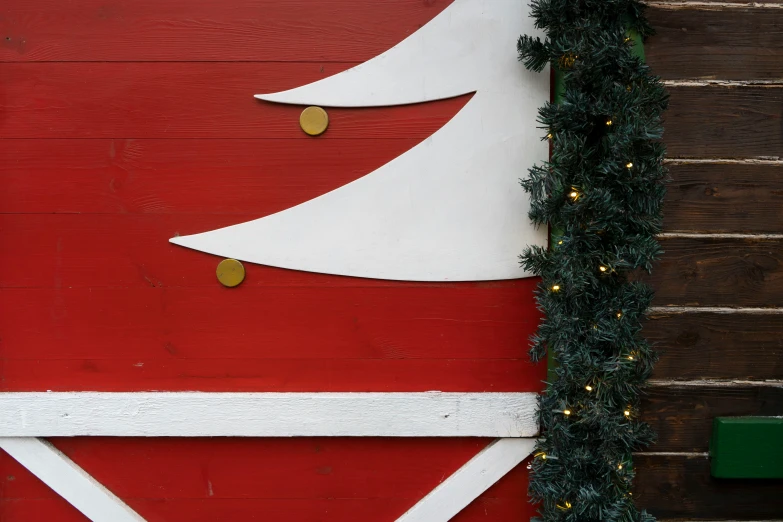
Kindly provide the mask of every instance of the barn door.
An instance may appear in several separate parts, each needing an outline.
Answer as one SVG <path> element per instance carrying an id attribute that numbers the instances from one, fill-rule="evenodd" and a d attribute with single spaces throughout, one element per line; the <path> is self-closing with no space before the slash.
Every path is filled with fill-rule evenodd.
<path id="1" fill-rule="evenodd" d="M 529 73 L 516 61 L 515 38 L 534 31 L 525 6 L 516 1 L 210 0 L 202 2 L 12 1 L 0 23 L 8 37 L 0 52 L 4 98 L 0 130 L 0 264 L 0 389 L 0 519 L 7 521 L 347 521 L 516 521 L 533 516 L 526 497 L 527 459 L 537 430 L 535 404 L 546 370 L 527 361 L 528 338 L 539 323 L 533 293 L 537 282 L 519 268 L 516 257 L 527 244 L 545 244 L 546 237 L 527 222 L 525 196 L 517 181 L 526 166 L 547 155 L 534 121 L 537 108 L 548 96 L 548 76 Z"/>

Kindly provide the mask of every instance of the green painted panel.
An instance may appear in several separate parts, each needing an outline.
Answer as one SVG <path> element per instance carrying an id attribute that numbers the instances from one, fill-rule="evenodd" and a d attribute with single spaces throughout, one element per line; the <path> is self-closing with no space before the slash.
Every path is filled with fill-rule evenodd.
<path id="1" fill-rule="evenodd" d="M 719 417 L 714 419 L 712 437 L 710 443 L 711 475 L 718 478 L 783 478 L 783 417 Z"/>

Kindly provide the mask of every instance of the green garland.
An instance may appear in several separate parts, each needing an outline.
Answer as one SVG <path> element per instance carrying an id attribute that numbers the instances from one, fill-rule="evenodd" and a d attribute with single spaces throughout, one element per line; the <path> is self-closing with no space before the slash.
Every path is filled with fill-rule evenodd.
<path id="1" fill-rule="evenodd" d="M 540 503 L 540 513 L 544 521 L 651 521 L 655 518 L 635 507 L 631 494 L 631 453 L 655 440 L 652 428 L 638 419 L 640 397 L 657 356 L 640 334 L 641 320 L 652 299 L 652 290 L 635 279 L 640 268 L 648 271 L 662 250 L 655 237 L 661 231 L 665 177 L 661 116 L 669 98 L 663 86 L 636 55 L 629 30 L 643 37 L 652 34 L 639 0 L 533 0 L 532 13 L 537 27 L 546 31 L 546 40 L 524 36 L 518 42 L 520 58 L 530 70 L 542 71 L 549 62 L 562 77 L 563 89 L 558 101 L 540 109 L 540 119 L 553 146 L 550 162 L 530 168 L 530 178 L 521 183 L 532 198 L 530 217 L 535 223 L 552 226 L 551 248 L 529 247 L 522 257 L 522 266 L 543 278 L 536 294 L 539 307 L 546 316 L 533 340 L 532 359 L 544 359 L 549 349 L 558 365 L 538 408 L 542 433 L 531 467 L 530 496 Z"/>

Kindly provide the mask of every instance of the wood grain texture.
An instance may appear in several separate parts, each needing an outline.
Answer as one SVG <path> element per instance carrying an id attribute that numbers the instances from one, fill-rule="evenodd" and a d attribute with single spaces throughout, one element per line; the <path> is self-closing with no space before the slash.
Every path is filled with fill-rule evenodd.
<path id="1" fill-rule="evenodd" d="M 534 279 L 518 285 L 488 286 L 440 286 L 436 285 L 372 287 L 350 286 L 339 288 L 311 286 L 297 287 L 284 285 L 254 288 L 249 285 L 227 290 L 216 282 L 209 288 L 74 288 L 4 289 L 0 296 L 2 303 L 3 359 L 73 358 L 120 359 L 132 357 L 177 358 L 352 358 L 524 358 L 527 338 L 535 329 L 539 316 L 527 313 L 533 306 Z"/>
<path id="2" fill-rule="evenodd" d="M 0 23 L 0 61 L 359 61 L 366 61 L 393 46 L 418 29 L 450 4 L 452 0 L 397 0 L 393 2 L 378 0 L 324 0 L 317 2 L 303 2 L 299 0 L 234 0 L 229 4 L 219 0 L 192 2 L 185 0 L 140 0 L 130 4 L 117 0 L 84 0 L 75 6 L 52 0 L 29 0 L 22 3 L 6 5 Z M 78 37 L 74 35 L 74 26 L 79 28 Z"/>
<path id="3" fill-rule="evenodd" d="M 650 8 L 647 14 L 657 33 L 646 42 L 645 51 L 647 62 L 656 74 L 667 80 L 696 79 L 725 80 L 783 80 L 783 20 L 778 9 L 765 9 L 753 8 L 717 10 L 705 10 L 692 6 L 682 9 Z"/>
<path id="4" fill-rule="evenodd" d="M 683 314 L 670 314 L 657 312 L 650 315 L 644 326 L 643 335 L 654 344 L 661 356 L 655 367 L 653 379 L 693 380 L 704 379 L 735 379 L 746 380 L 783 379 L 783 315 L 695 313 Z"/>
<path id="5" fill-rule="evenodd" d="M 133 391 L 163 390 L 242 391 L 357 391 L 420 392 L 432 390 L 453 391 L 523 391 L 534 388 L 540 389 L 545 376 L 545 365 L 532 367 L 528 359 L 340 359 L 270 359 L 249 357 L 242 358 L 178 358 L 145 358 L 87 359 L 83 358 L 11 359 L 0 360 L 3 367 L 2 391 L 70 391 L 74 390 Z"/>
<path id="6" fill-rule="evenodd" d="M 718 479 L 711 478 L 709 460 L 705 457 L 669 456 L 645 456 L 634 457 L 636 472 L 634 499 L 639 506 L 643 506 L 660 520 L 728 520 L 732 521 L 778 519 L 783 511 L 783 480 L 754 481 L 750 480 Z"/>
<path id="7" fill-rule="evenodd" d="M 225 517 L 229 520 L 240 520 L 250 522 L 264 522 L 271 520 L 282 522 L 343 522 L 347 520 L 371 520 L 381 522 L 394 522 L 398 516 L 415 503 L 416 498 L 384 497 L 361 499 L 324 498 L 278 499 L 168 499 L 160 498 L 128 499 L 128 504 L 144 515 L 146 522 L 214 522 Z M 90 522 L 76 510 L 60 499 L 30 499 L 0 499 L 0 515 L 4 516 L 4 522 Z M 493 497 L 490 489 L 451 520 L 451 522 L 483 522 L 488 519 L 494 522 L 518 522 L 521 515 L 527 520 L 535 515 L 535 510 L 522 493 L 511 499 L 500 499 Z"/>
<path id="8" fill-rule="evenodd" d="M 297 125 L 300 107 L 266 103 L 252 98 L 252 94 L 290 88 L 343 70 L 352 64 L 269 63 L 7 63 L 0 65 L 6 87 L 5 99 L 0 102 L 4 117 L 0 122 L 0 138 L 234 138 L 290 138 L 309 139 Z M 732 87 L 672 87 L 670 108 L 666 115 L 666 140 L 671 156 L 694 157 L 750 157 L 779 155 L 783 130 L 780 123 L 783 110 L 783 89 L 764 87 Z M 348 138 L 402 138 L 420 140 L 430 135 L 452 117 L 467 102 L 469 95 L 425 104 L 388 108 L 348 109 L 329 109 L 331 128 L 319 139 Z"/>
<path id="9" fill-rule="evenodd" d="M 670 166 L 671 181 L 667 187 L 664 215 L 664 226 L 666 231 L 738 233 L 783 233 L 783 165 L 758 164 L 725 164 L 675 164 Z"/>
<path id="10" fill-rule="evenodd" d="M 255 215 L 216 215 L 189 214 L 185 215 L 75 214 L 0 214 L 0 226 L 3 231 L 3 248 L 0 254 L 0 286 L 7 288 L 80 288 L 123 287 L 127 288 L 214 287 L 216 280 L 215 271 L 221 257 L 201 253 L 169 243 L 169 238 L 240 223 L 259 216 Z M 247 263 L 247 286 L 313 286 L 414 287 L 416 282 L 397 282 L 385 280 L 370 280 L 291 271 Z M 491 283 L 465 282 L 458 288 L 476 287 L 481 284 L 503 286 L 529 285 L 508 280 Z M 20 258 L 26 258 L 26 270 L 14 270 Z M 444 286 L 444 282 L 421 282 L 422 287 Z"/>
<path id="11" fill-rule="evenodd" d="M 32 437 L 0 437 L 0 447 L 11 456 L 50 487 L 93 522 L 145 522 L 142 518 L 102 485 L 93 479 L 61 452 L 46 441 Z"/>
<path id="12" fill-rule="evenodd" d="M 0 315 L 5 390 L 131 390 L 362 391 L 423 391 L 435 389 L 492 391 L 541 388 L 545 365 L 532 365 L 526 358 L 527 338 L 536 326 L 532 295 L 535 280 L 527 280 L 527 290 L 511 285 L 362 287 L 271 287 L 205 288 L 5 289 L 0 295 L 4 314 Z M 428 359 L 419 363 L 402 361 L 412 359 Z"/>
<path id="13" fill-rule="evenodd" d="M 442 482 L 426 496 L 402 516 L 396 522 L 448 522 L 472 502 L 476 498 L 524 460 L 532 453 L 536 443 L 536 439 L 521 439 L 507 438 L 494 441 L 458 470 Z"/>
<path id="14" fill-rule="evenodd" d="M 130 139 L 105 140 L 99 139 L 26 139 L 0 140 L 0 213 L 159 214 L 185 214 L 194 213 L 262 215 L 274 213 L 324 194 L 371 172 L 416 145 L 420 139 L 367 139 L 366 140 L 278 139 L 263 140 L 247 139 L 138 140 Z"/>
<path id="15" fill-rule="evenodd" d="M 653 305 L 724 306 L 773 307 L 783 305 L 783 245 L 780 240 L 759 238 L 743 239 L 703 238 L 666 238 L 661 241 L 665 253 L 654 268 L 652 276 L 642 278 L 652 284 L 656 292 Z"/>
<path id="16" fill-rule="evenodd" d="M 783 143 L 783 88 L 769 87 L 735 87 L 711 86 L 689 87 L 669 87 L 671 98 L 668 110 L 665 114 L 665 139 L 670 157 L 720 158 L 780 157 Z"/>
<path id="17" fill-rule="evenodd" d="M 5 420 L 0 427 L 0 437 L 122 436 L 133 437 L 319 437 L 341 436 L 360 437 L 534 437 L 538 432 L 535 393 L 446 393 L 436 392 L 414 393 L 256 393 L 158 392 L 106 393 L 96 392 L 66 393 L 40 392 L 36 393 L 5 393 L 0 396 L 0 412 Z"/>
<path id="18" fill-rule="evenodd" d="M 393 521 L 488 444 L 491 440 L 480 438 L 435 439 L 343 438 L 199 438 L 181 439 L 76 437 L 51 439 L 56 447 L 129 504 L 150 522 L 212 522 L 219 520 L 310 522 L 314 520 L 334 522 L 358 519 L 385 522 Z M 3 492 L 0 509 L 3 520 L 30 522 L 84 522 L 84 518 L 71 514 L 75 510 L 17 463 L 0 451 L 0 488 Z M 453 520 L 459 522 L 478 522 L 488 519 L 509 522 L 532 516 L 534 511 L 523 494 L 527 486 L 527 474 L 523 464 L 514 469 Z"/>
<path id="19" fill-rule="evenodd" d="M 713 419 L 718 416 L 783 416 L 783 385 L 777 386 L 758 385 L 741 387 L 721 385 L 705 386 L 670 385 L 668 386 L 654 386 L 649 389 L 642 408 L 643 419 L 652 425 L 658 434 L 658 442 L 646 450 L 657 452 L 704 452 L 708 451 Z"/>
<path id="20" fill-rule="evenodd" d="M 255 94 L 281 91 L 308 83 L 345 70 L 356 63 L 275 62 L 253 63 L 149 63 L 129 62 L 59 63 L 0 63 L 0 72 L 4 85 L 4 95 L 0 102 L 0 138 L 218 138 L 222 139 L 255 138 L 298 138 L 304 140 L 348 138 L 388 138 L 425 139 L 458 112 L 471 95 L 434 102 L 396 107 L 349 109 L 329 108 L 330 126 L 327 132 L 316 138 L 307 136 L 299 126 L 300 106 L 269 103 L 253 98 Z"/>

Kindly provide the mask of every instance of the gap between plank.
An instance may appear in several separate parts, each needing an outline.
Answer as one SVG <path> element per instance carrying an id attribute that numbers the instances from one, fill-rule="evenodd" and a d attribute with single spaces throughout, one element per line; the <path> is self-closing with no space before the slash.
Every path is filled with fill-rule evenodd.
<path id="1" fill-rule="evenodd" d="M 760 380 L 720 379 L 688 380 L 652 379 L 648 381 L 650 386 L 657 387 L 722 387 L 726 388 L 737 387 L 760 387 L 783 388 L 783 380 Z"/>
<path id="2" fill-rule="evenodd" d="M 705 233 L 683 232 L 665 232 L 657 235 L 658 239 L 679 238 L 706 239 L 783 239 L 783 234 L 765 234 L 761 233 L 757 234 L 735 233 Z"/>
<path id="3" fill-rule="evenodd" d="M 686 165 L 709 164 L 755 165 L 783 166 L 783 159 L 776 157 L 759 157 L 755 158 L 716 158 L 712 159 L 702 158 L 666 158 L 663 163 L 670 165 Z"/>
<path id="4" fill-rule="evenodd" d="M 670 456 L 693 457 L 700 457 L 709 458 L 709 452 L 633 452 L 632 455 L 635 456 L 658 456 L 663 457 Z"/>
<path id="5" fill-rule="evenodd" d="M 783 308 L 764 308 L 738 307 L 734 308 L 730 307 L 709 307 L 687 306 L 653 306 L 648 308 L 648 314 L 664 313 L 669 314 L 692 313 L 738 314 L 753 314 L 776 315 L 783 314 Z"/>
<path id="6" fill-rule="evenodd" d="M 678 1 L 656 1 L 646 2 L 647 6 L 663 9 L 676 10 L 688 9 L 711 10 L 737 9 L 758 8 L 764 8 L 779 9 L 783 8 L 783 3 L 738 2 L 718 2 L 696 1 Z"/>
<path id="7" fill-rule="evenodd" d="M 683 80 L 663 80 L 663 84 L 667 87 L 707 87 L 711 86 L 726 87 L 742 87 L 747 86 L 773 88 L 783 88 L 783 79 L 767 80 L 712 80 L 687 79 Z"/>

